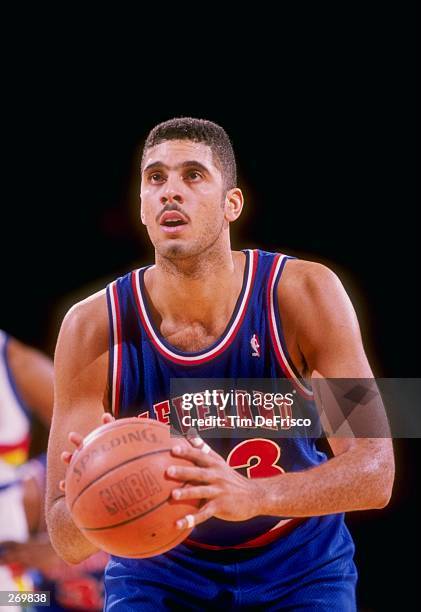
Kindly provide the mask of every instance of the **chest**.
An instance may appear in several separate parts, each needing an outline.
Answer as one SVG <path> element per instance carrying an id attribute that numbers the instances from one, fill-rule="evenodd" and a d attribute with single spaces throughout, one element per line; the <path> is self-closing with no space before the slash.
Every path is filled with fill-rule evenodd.
<path id="1" fill-rule="evenodd" d="M 160 328 L 160 332 L 169 344 L 180 351 L 187 352 L 199 352 L 211 346 L 219 340 L 226 330 L 226 322 L 221 322 L 210 329 L 198 323 L 173 326 L 161 320 Z M 242 345 L 247 344 L 246 352 L 250 352 L 252 356 L 260 356 L 260 349 L 263 345 L 266 334 L 266 325 L 262 325 L 262 321 L 258 318 L 252 317 L 252 322 L 246 321 L 240 334 L 243 338 Z M 288 317 L 284 316 L 283 321 L 283 331 L 286 348 L 297 370 L 302 374 L 305 372 L 305 364 L 297 343 L 294 322 L 288 320 Z M 271 343 L 269 335 L 266 340 Z"/>
<path id="2" fill-rule="evenodd" d="M 194 323 L 173 325 L 162 321 L 160 327 L 160 332 L 167 342 L 177 349 L 186 352 L 197 352 L 205 349 L 215 343 L 224 332 L 225 326 L 224 322 L 217 323 L 211 328 L 206 327 L 200 323 Z"/>

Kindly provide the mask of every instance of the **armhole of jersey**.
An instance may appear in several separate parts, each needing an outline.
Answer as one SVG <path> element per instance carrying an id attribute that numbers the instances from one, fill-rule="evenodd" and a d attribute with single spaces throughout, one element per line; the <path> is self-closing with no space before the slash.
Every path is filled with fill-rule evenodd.
<path id="1" fill-rule="evenodd" d="M 309 400 L 313 399 L 313 393 L 310 387 L 305 384 L 293 362 L 287 348 L 281 320 L 278 296 L 278 288 L 282 273 L 288 260 L 296 258 L 281 254 L 277 254 L 274 259 L 270 273 L 267 291 L 268 301 L 268 312 L 270 332 L 272 343 L 278 362 L 287 378 L 290 378 L 295 386 L 302 396 Z"/>
<path id="2" fill-rule="evenodd" d="M 11 368 L 8 356 L 8 348 L 10 337 L 7 333 L 3 332 L 2 345 L 1 349 L 3 357 L 3 363 L 4 363 L 8 381 L 11 389 L 16 400 L 18 406 L 29 421 L 32 421 L 32 415 L 29 407 L 22 397 L 17 385 L 14 375 Z"/>
<path id="3" fill-rule="evenodd" d="M 106 289 L 109 323 L 109 361 L 108 376 L 109 400 L 112 414 L 117 418 L 120 406 L 120 393 L 122 362 L 122 347 L 121 324 L 121 317 L 117 286 L 117 280 L 108 285 Z"/>

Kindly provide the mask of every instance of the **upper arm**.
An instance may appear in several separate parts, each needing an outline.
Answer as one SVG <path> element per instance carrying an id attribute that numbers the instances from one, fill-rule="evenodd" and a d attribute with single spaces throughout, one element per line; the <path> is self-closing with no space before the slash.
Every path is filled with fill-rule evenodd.
<path id="1" fill-rule="evenodd" d="M 315 370 L 327 378 L 371 378 L 373 375 L 364 350 L 359 325 L 354 308 L 339 278 L 327 267 L 317 263 L 304 261 L 296 262 L 288 261 L 285 272 L 290 268 L 289 273 L 295 276 L 294 284 L 295 292 L 287 297 L 292 300 L 296 319 L 296 340 L 298 348 L 305 360 L 307 372 L 311 376 Z"/>
<path id="2" fill-rule="evenodd" d="M 36 413 L 39 418 L 48 426 L 50 424 L 53 407 L 53 364 L 50 358 L 39 351 L 20 342 L 14 338 L 10 338 L 8 345 L 8 358 L 12 374 L 20 394 L 27 406 Z"/>
<path id="3" fill-rule="evenodd" d="M 47 503 L 48 507 L 56 498 L 63 496 L 58 487 L 59 482 L 65 476 L 65 466 L 59 458 L 63 450 L 74 451 L 66 436 L 73 430 L 84 436 L 101 424 L 101 417 L 107 407 L 106 400 L 108 361 L 108 319 L 105 292 L 101 292 L 73 307 L 66 316 L 62 325 L 57 343 L 54 362 L 54 377 L 55 381 L 53 417 L 48 448 L 47 489 Z"/>
<path id="4" fill-rule="evenodd" d="M 305 364 L 306 375 L 332 379 L 372 379 L 373 375 L 365 353 L 356 314 L 349 298 L 338 277 L 328 268 L 320 264 L 304 261 L 290 260 L 284 270 L 285 281 L 279 294 L 280 310 L 284 325 L 293 329 L 293 348 Z M 332 437 L 327 438 L 335 456 L 360 443 L 355 437 Z M 380 400 L 376 406 L 376 418 L 379 423 L 379 431 L 387 431 L 388 427 L 384 409 Z M 380 446 L 387 446 L 390 452 L 391 447 L 390 440 L 385 439 L 377 441 Z"/>

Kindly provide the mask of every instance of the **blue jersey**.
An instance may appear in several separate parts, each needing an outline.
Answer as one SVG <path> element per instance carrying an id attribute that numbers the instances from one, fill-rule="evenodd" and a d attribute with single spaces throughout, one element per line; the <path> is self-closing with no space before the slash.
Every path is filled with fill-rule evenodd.
<path id="1" fill-rule="evenodd" d="M 289 256 L 257 250 L 245 250 L 246 262 L 242 287 L 232 316 L 222 336 L 208 348 L 197 352 L 184 352 L 170 345 L 155 326 L 149 309 L 144 280 L 145 267 L 134 271 L 118 279 L 107 287 L 110 328 L 110 390 L 112 410 L 116 417 L 147 416 L 172 425 L 183 432 L 186 428 L 182 423 L 183 410 L 180 397 L 171 397 L 171 379 L 288 379 L 298 400 L 292 407 L 285 406 L 280 409 L 287 412 L 303 406 L 306 414 L 317 420 L 317 411 L 311 390 L 300 377 L 287 351 L 279 313 L 278 288 L 282 273 Z M 228 433 L 226 423 L 220 438 L 212 436 L 208 441 L 211 447 L 225 458 L 230 465 L 250 477 L 266 477 L 309 468 L 326 460 L 326 456 L 316 448 L 314 436 L 285 436 L 286 431 L 279 430 L 279 438 L 259 435 L 254 438 L 241 436 L 241 427 L 235 427 Z M 189 541 L 203 546 L 216 547 L 247 545 L 278 533 L 302 521 L 288 517 L 260 516 L 244 522 L 231 522 L 213 518 L 195 528 Z M 250 407 L 240 403 L 236 408 L 243 416 L 250 413 Z M 198 416 L 206 416 L 206 408 L 197 408 Z M 200 433 L 210 435 L 209 426 Z"/>

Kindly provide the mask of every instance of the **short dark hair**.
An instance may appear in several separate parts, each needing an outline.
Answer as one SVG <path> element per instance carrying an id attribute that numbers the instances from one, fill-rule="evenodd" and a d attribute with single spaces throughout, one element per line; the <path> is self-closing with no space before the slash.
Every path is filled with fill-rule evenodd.
<path id="1" fill-rule="evenodd" d="M 224 182 L 225 188 L 228 190 L 237 186 L 237 176 L 235 156 L 231 142 L 227 134 L 223 128 L 217 124 L 208 120 L 185 117 L 171 119 L 159 124 L 151 130 L 147 138 L 143 149 L 141 167 L 143 169 L 145 156 L 148 149 L 165 141 L 172 140 L 188 140 L 199 143 L 203 143 L 207 145 L 211 148 L 216 164 L 220 167 Z"/>

